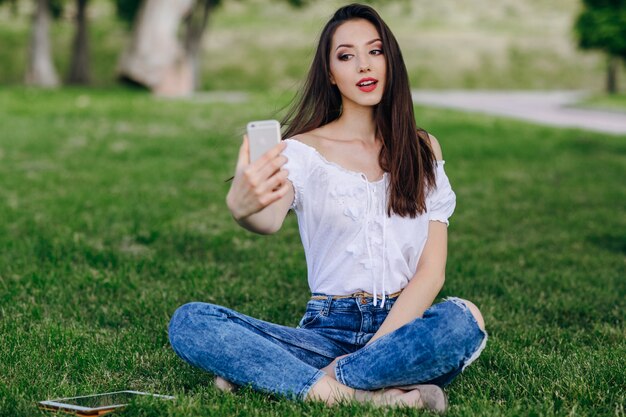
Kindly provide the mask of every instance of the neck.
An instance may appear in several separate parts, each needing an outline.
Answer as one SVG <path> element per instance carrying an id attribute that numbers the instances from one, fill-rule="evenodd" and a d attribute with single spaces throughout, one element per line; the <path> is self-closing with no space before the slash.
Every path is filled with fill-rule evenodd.
<path id="1" fill-rule="evenodd" d="M 372 143 L 376 142 L 376 124 L 374 118 L 374 107 L 370 106 L 360 106 L 344 100 L 341 116 L 335 122 L 337 127 L 343 132 L 345 132 L 345 137 L 357 139 L 367 143 Z"/>

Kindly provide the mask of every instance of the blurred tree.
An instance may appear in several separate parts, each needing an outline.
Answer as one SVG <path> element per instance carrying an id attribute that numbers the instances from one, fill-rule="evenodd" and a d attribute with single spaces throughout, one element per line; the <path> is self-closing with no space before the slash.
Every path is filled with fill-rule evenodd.
<path id="1" fill-rule="evenodd" d="M 118 74 L 121 79 L 147 87 L 157 94 L 168 95 L 186 95 L 195 90 L 199 84 L 199 66 L 202 40 L 212 10 L 221 4 L 221 0 L 115 0 L 119 16 L 128 21 L 133 21 L 133 33 L 131 43 L 122 55 L 118 68 Z M 304 5 L 310 0 L 285 0 L 296 8 Z M 183 39 L 178 39 L 178 27 L 184 24 Z"/>
<path id="2" fill-rule="evenodd" d="M 59 78 L 53 63 L 50 38 L 50 26 L 51 18 L 59 18 L 63 13 L 66 0 L 35 0 L 31 37 L 29 48 L 27 69 L 25 77 L 25 82 L 30 85 L 48 87 L 53 87 L 59 85 Z M 86 7 L 89 0 L 76 0 L 77 16 L 77 27 L 72 50 L 70 69 L 68 81 L 73 84 L 86 84 L 89 80 L 89 66 L 88 43 L 86 20 Z M 0 0 L 0 4 L 9 3 L 16 10 L 18 0 Z"/>
<path id="3" fill-rule="evenodd" d="M 192 11 L 195 0 L 145 0 L 141 5 L 134 20 L 131 41 L 123 53 L 119 64 L 118 71 L 120 78 L 149 88 L 155 93 L 165 95 L 182 95 L 189 94 L 193 89 L 193 78 L 190 58 L 179 41 L 177 36 L 180 23 L 184 17 Z"/>
<path id="4" fill-rule="evenodd" d="M 85 85 L 90 83 L 90 67 L 89 40 L 87 22 L 87 10 L 88 0 L 76 0 L 76 27 L 72 47 L 71 60 L 67 80 L 69 84 L 80 84 Z"/>
<path id="5" fill-rule="evenodd" d="M 29 48 L 27 69 L 25 78 L 25 82 L 29 85 L 48 87 L 54 87 L 59 85 L 59 79 L 52 60 L 51 48 L 49 32 L 50 32 L 50 27 L 52 4 L 50 0 L 34 0 L 35 6 L 31 31 L 31 38 Z"/>
<path id="6" fill-rule="evenodd" d="M 626 0 L 583 0 L 584 7 L 575 24 L 575 29 L 578 35 L 579 46 L 584 49 L 599 49 L 608 54 L 606 87 L 608 94 L 616 94 L 618 90 L 617 76 L 619 65 L 619 60 L 626 60 Z"/>

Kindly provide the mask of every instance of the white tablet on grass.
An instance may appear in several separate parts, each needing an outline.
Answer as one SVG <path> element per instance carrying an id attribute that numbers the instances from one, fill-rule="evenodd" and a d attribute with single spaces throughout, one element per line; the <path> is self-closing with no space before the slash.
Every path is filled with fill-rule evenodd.
<path id="1" fill-rule="evenodd" d="M 38 403 L 40 407 L 47 409 L 68 411 L 83 415 L 98 415 L 127 405 L 135 399 L 142 397 L 150 397 L 164 399 L 173 399 L 176 397 L 136 391 L 126 390 L 114 392 L 74 397 L 43 401 Z"/>

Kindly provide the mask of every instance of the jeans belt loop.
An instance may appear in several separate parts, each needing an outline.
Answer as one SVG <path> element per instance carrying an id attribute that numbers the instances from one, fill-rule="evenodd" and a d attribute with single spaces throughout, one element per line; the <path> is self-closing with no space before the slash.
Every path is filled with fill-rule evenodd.
<path id="1" fill-rule="evenodd" d="M 327 316 L 328 316 L 330 311 L 331 305 L 333 301 L 333 297 L 332 295 L 328 295 L 324 304 L 324 307 L 322 311 L 322 315 Z"/>

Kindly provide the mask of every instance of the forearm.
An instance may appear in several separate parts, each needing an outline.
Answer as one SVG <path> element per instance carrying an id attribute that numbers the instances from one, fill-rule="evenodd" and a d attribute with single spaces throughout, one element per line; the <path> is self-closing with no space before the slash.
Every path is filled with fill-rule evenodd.
<path id="1" fill-rule="evenodd" d="M 422 316 L 425 310 L 429 308 L 442 288 L 445 279 L 443 275 L 437 276 L 428 275 L 428 271 L 423 271 L 423 274 L 416 274 L 404 289 L 394 304 L 387 317 L 379 329 L 368 343 L 369 344 L 381 337 L 396 330 L 404 325 L 417 318 Z"/>
<path id="2" fill-rule="evenodd" d="M 265 235 L 274 233 L 278 231 L 282 225 L 282 219 L 279 220 L 280 211 L 282 211 L 278 204 L 274 203 L 266 207 L 260 211 L 246 217 L 238 218 L 236 214 L 231 211 L 233 217 L 239 225 L 248 230 L 260 234 L 265 234 Z"/>
<path id="3" fill-rule="evenodd" d="M 442 287 L 445 279 L 445 268 L 447 256 L 447 224 L 431 221 L 429 225 L 428 237 L 414 275 L 397 299 L 387 317 L 379 329 L 368 343 L 373 341 L 399 328 L 422 315 L 432 304 Z"/>

